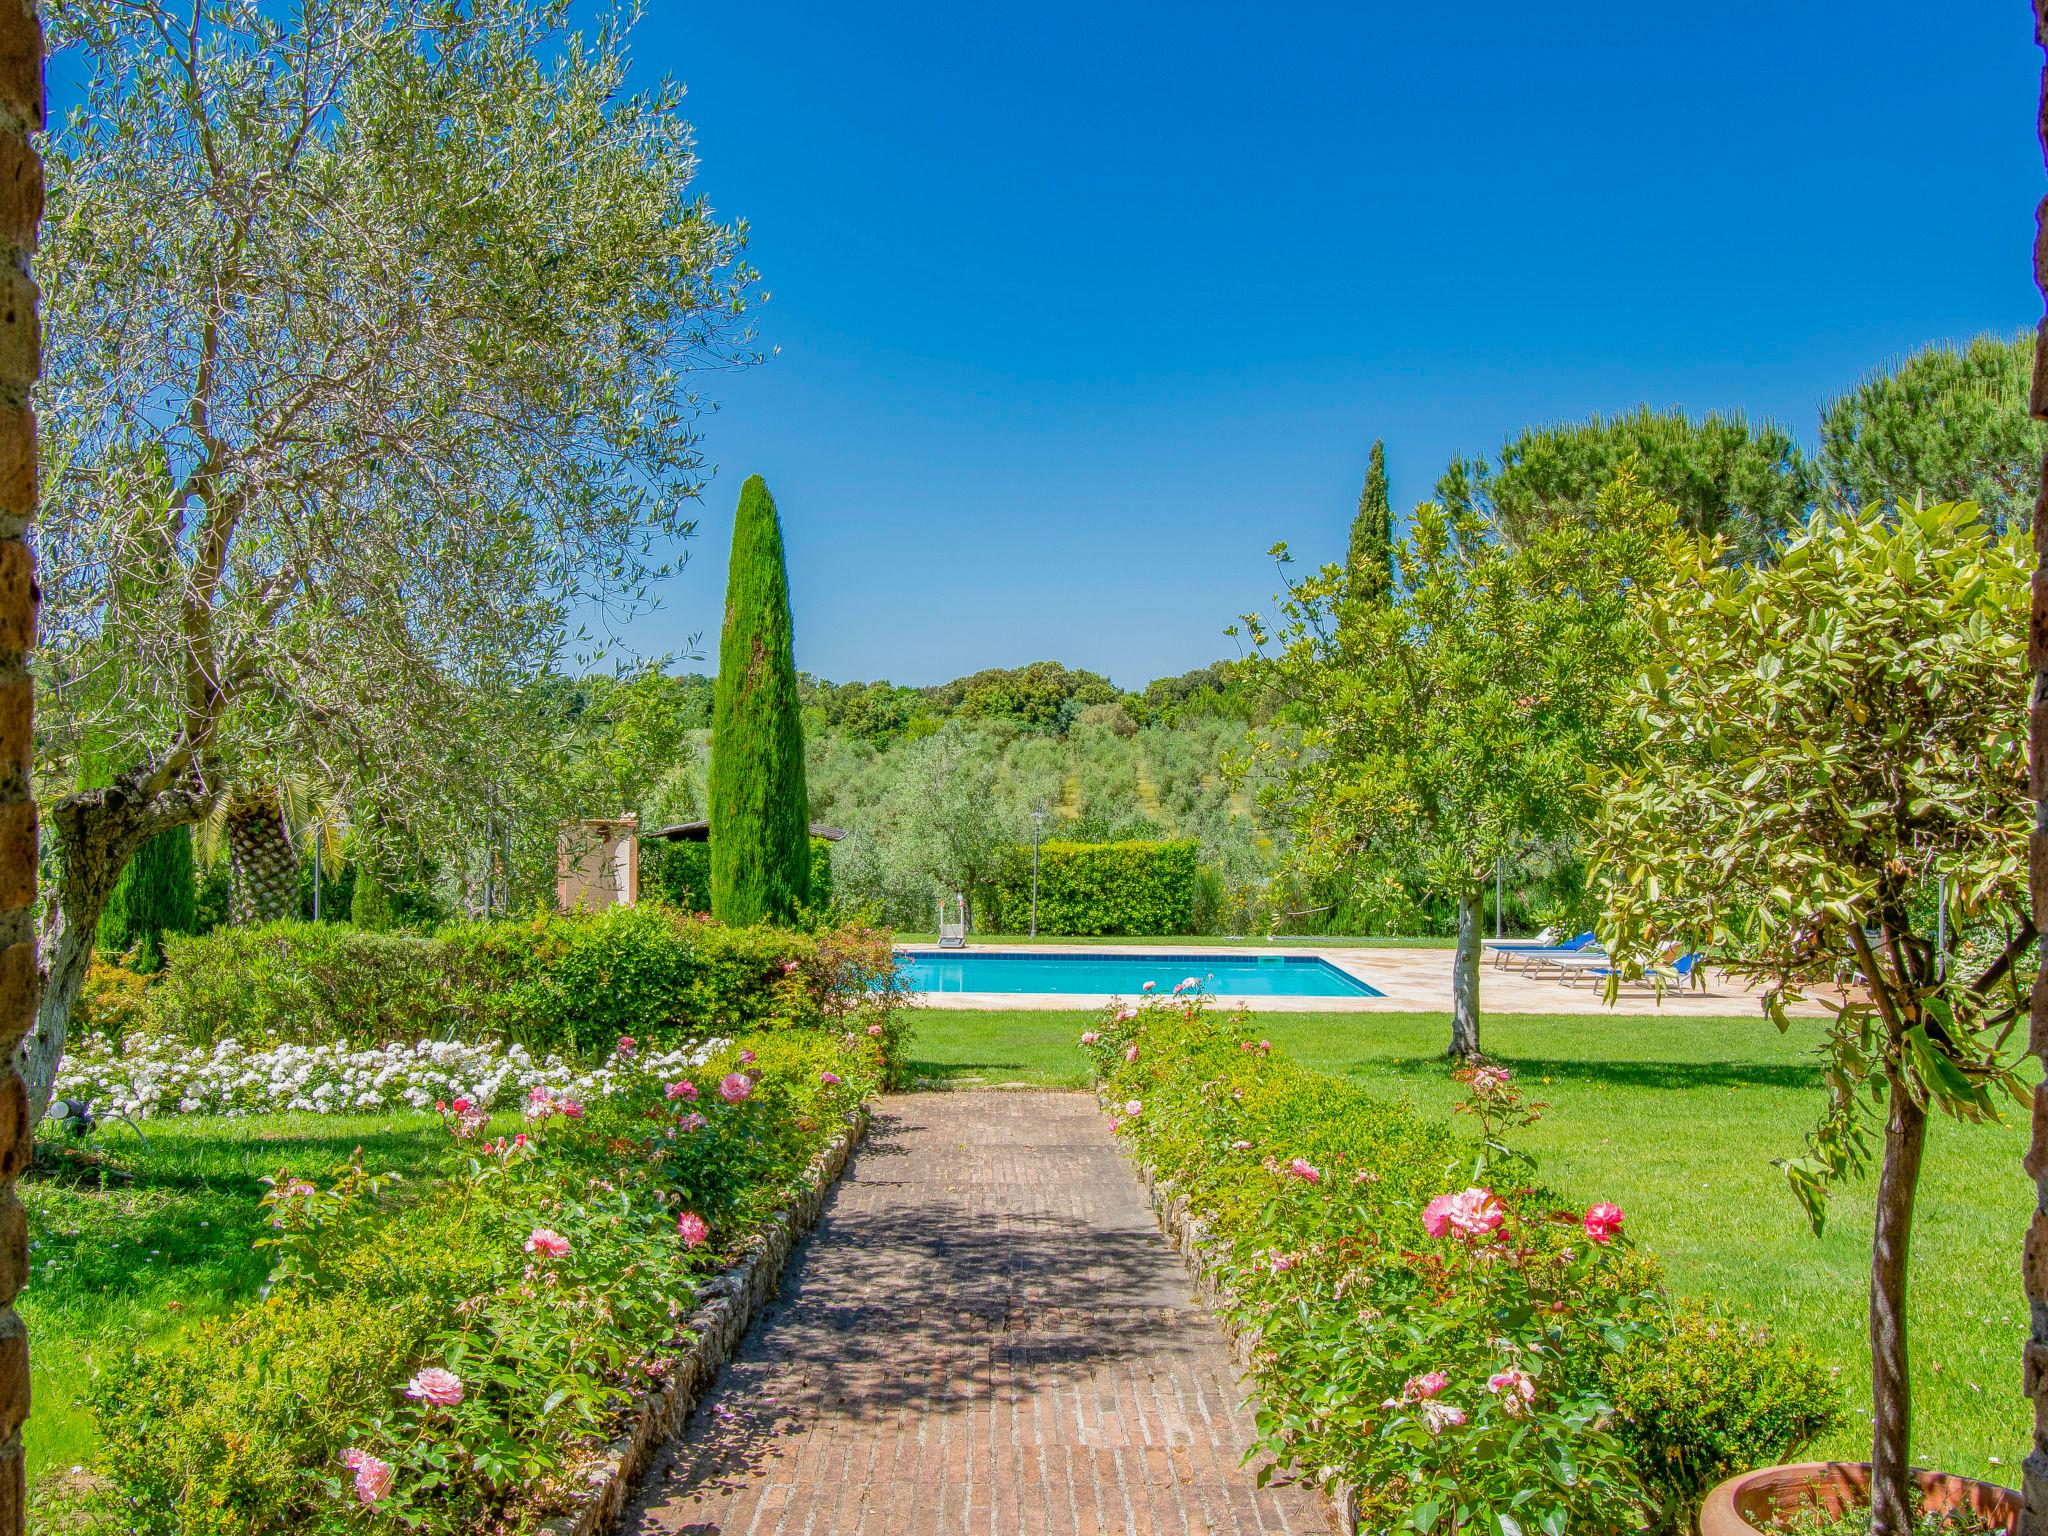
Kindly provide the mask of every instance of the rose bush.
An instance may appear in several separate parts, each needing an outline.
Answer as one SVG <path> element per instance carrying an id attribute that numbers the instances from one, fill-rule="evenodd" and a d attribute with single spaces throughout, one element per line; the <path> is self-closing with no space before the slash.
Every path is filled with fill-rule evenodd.
<path id="1" fill-rule="evenodd" d="M 100 1375 L 88 1395 L 103 1433 L 93 1479 L 80 1479 L 61 1515 L 72 1531 L 189 1536 L 266 1531 L 479 1533 L 524 1530 L 570 1506 L 582 1470 L 596 1461 L 635 1391 L 665 1378 L 701 1282 L 744 1245 L 858 1103 L 882 1085 L 882 1050 L 863 1028 L 771 1035 L 706 1055 L 691 1071 L 708 1086 L 737 1075 L 749 1085 L 744 1096 L 670 1093 L 678 1078 L 620 1066 L 608 1092 L 583 1098 L 546 1084 L 494 1119 L 469 1100 L 445 1102 L 450 1144 L 443 1177 L 420 1189 L 377 1174 L 360 1151 L 338 1170 L 280 1168 L 267 1180 L 265 1236 L 274 1264 L 262 1301 L 195 1323 L 168 1344 L 139 1346 L 127 1367 Z"/>
<path id="2" fill-rule="evenodd" d="M 1679 1519 L 1735 1458 L 1781 1459 L 1831 1425 L 1840 1409 L 1828 1376 L 1800 1350 L 1751 1325 L 1720 1330 L 1717 1358 L 1751 1385 L 1755 1412 L 1726 1394 L 1701 1415 L 1682 1351 L 1670 1347 L 1698 1313 L 1665 1296 L 1656 1263 L 1628 1240 L 1629 1215 L 1611 1201 L 1567 1208 L 1504 1138 L 1531 1118 L 1504 1069 L 1486 1064 L 1460 1072 L 1465 1108 L 1481 1121 L 1476 1139 L 1284 1059 L 1251 1033 L 1248 1018 L 1215 1016 L 1197 996 L 1110 1007 L 1088 1041 L 1106 1111 L 1136 1160 L 1183 1197 L 1211 1240 L 1237 1326 L 1257 1329 L 1258 1449 L 1302 1475 L 1359 1489 L 1367 1529 L 1482 1530 L 1496 1536 L 1621 1531 Z"/>

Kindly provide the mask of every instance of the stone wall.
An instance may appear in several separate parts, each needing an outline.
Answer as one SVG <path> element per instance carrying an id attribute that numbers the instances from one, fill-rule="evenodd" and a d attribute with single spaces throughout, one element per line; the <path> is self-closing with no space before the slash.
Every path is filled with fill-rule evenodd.
<path id="1" fill-rule="evenodd" d="M 37 817 L 32 788 L 32 690 L 26 660 L 33 641 L 37 595 L 26 531 L 35 509 L 36 425 L 28 395 L 40 369 L 37 292 L 27 270 L 44 201 L 40 160 L 31 136 L 44 126 L 42 27 L 30 0 L 0 0 L 0 237 L 6 252 L 0 267 L 0 1064 L 0 1292 L 0 1536 L 25 1531 L 22 1425 L 30 1404 L 26 1332 L 12 1305 L 28 1269 L 25 1215 L 12 1186 L 29 1161 L 32 1136 L 26 1092 L 13 1063 L 16 1045 L 32 1023 L 38 990 L 32 913 L 36 876 Z"/>

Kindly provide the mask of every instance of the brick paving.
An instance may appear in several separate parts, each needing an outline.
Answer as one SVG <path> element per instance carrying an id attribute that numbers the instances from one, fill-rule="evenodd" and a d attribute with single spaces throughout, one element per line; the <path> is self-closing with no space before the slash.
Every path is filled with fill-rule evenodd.
<path id="1" fill-rule="evenodd" d="M 1240 1460 L 1251 1434 L 1234 1363 L 1088 1096 L 1077 1093 L 933 1093 L 888 1099 L 774 1302 L 693 1416 L 685 1435 L 661 1452 L 620 1526 L 634 1535 L 882 1536 L 1332 1532 L 1336 1521 L 1313 1489 L 1279 1483 L 1262 1491 Z"/>

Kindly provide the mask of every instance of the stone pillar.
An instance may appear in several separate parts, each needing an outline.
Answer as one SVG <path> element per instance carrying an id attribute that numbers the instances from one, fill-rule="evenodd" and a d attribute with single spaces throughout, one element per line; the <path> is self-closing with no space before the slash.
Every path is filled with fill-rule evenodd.
<path id="1" fill-rule="evenodd" d="M 36 506 L 36 424 L 28 395 L 40 369 L 37 291 L 27 272 L 44 201 L 41 165 L 32 137 L 44 124 L 42 31 L 33 0 L 0 0 L 0 503 L 0 1536 L 26 1532 L 22 1428 L 30 1399 L 27 1337 L 12 1303 L 27 1274 L 26 1222 L 13 1185 L 31 1157 L 32 1132 L 25 1088 L 13 1065 L 16 1045 L 33 1022 L 39 989 L 32 907 L 36 889 L 37 815 L 32 786 L 32 687 L 26 666 L 34 635 L 37 592 L 26 532 Z"/>
<path id="2" fill-rule="evenodd" d="M 2034 1406 L 2033 1445 L 2023 1464 L 2022 1536 L 2048 1536 L 2048 1083 L 2034 1090 L 2031 1145 L 2024 1165 L 2037 1187 L 2037 1207 L 2025 1236 L 2022 1277 L 2029 1307 L 2030 1331 L 2023 1362 L 2023 1385 Z M 2029 850 L 2031 912 L 2036 927 L 2048 934 L 2048 456 L 2044 458 L 2033 518 L 2035 563 L 2028 634 L 2030 763 L 2030 792 L 2036 803 Z M 2048 312 L 2037 329 L 2036 353 L 2029 410 L 2036 419 L 2048 420 Z M 2038 976 L 2032 993 L 2029 1050 L 2048 1066 L 2048 975 Z M 2038 205 L 2034 268 L 2037 285 L 2048 304 L 2048 197 Z M 2048 160 L 2048 69 L 2044 69 L 2036 133 Z M 2035 0 L 2036 41 L 2048 49 L 2048 0 Z"/>

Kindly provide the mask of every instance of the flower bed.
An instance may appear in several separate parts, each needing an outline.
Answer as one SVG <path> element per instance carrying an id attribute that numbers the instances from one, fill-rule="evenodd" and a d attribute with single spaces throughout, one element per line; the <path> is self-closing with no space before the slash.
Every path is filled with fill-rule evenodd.
<path id="1" fill-rule="evenodd" d="M 607 1093 L 587 1099 L 545 1085 L 497 1122 L 475 1105 L 447 1105 L 449 1149 L 443 1177 L 418 1190 L 384 1177 L 360 1154 L 333 1171 L 282 1166 L 268 1178 L 266 1243 L 276 1260 L 263 1301 L 191 1326 L 167 1345 L 138 1349 L 130 1369 L 102 1374 L 88 1394 L 103 1436 L 94 1474 L 44 1515 L 89 1532 L 516 1532 L 580 1506 L 590 1474 L 611 1464 L 613 1439 L 689 1353 L 682 1331 L 709 1279 L 800 1193 L 806 1171 L 883 1079 L 880 1041 L 856 1027 L 841 1033 L 779 1033 L 720 1048 L 674 1078 L 620 1062 Z"/>
<path id="2" fill-rule="evenodd" d="M 360 1049 L 343 1042 L 312 1046 L 287 1043 L 253 1050 L 230 1038 L 208 1047 L 150 1035 L 133 1035 L 119 1042 L 94 1034 L 65 1057 L 55 1091 L 58 1098 L 88 1103 L 96 1116 L 150 1117 L 176 1113 L 236 1116 L 285 1112 L 350 1113 L 383 1110 L 430 1111 L 437 1103 L 464 1102 L 486 1112 L 521 1107 L 536 1090 L 586 1101 L 641 1089 L 651 1080 L 672 1081 L 720 1053 L 731 1041 L 714 1039 L 665 1051 L 616 1052 L 592 1066 L 577 1066 L 554 1054 L 538 1061 L 519 1043 L 421 1040 Z"/>
<path id="3" fill-rule="evenodd" d="M 1628 1241 L 1628 1216 L 1605 1201 L 1571 1210 L 1541 1186 L 1505 1138 L 1530 1117 L 1506 1072 L 1492 1067 L 1460 1073 L 1481 1133 L 1476 1144 L 1419 1115 L 1274 1056 L 1242 1018 L 1217 1018 L 1197 1002 L 1168 999 L 1110 1011 L 1087 1036 L 1107 1114 L 1140 1165 L 1208 1236 L 1202 1248 L 1231 1325 L 1249 1344 L 1261 1449 L 1307 1477 L 1356 1490 L 1366 1529 L 1484 1529 L 1498 1533 L 1636 1530 L 1648 1520 L 1675 1525 L 1726 1470 L 1780 1459 L 1830 1425 L 1840 1409 L 1826 1372 L 1796 1347 L 1698 1304 L 1672 1302 L 1660 1289 L 1656 1262 Z"/>

